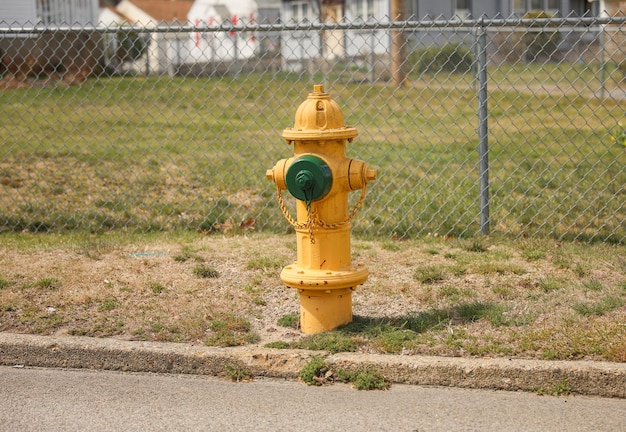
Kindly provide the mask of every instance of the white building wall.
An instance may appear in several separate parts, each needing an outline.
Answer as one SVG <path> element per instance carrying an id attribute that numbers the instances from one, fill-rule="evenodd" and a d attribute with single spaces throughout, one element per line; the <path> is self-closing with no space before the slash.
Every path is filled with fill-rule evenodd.
<path id="1" fill-rule="evenodd" d="M 66 25 L 78 25 L 82 26 L 90 24 L 95 25 L 97 21 L 99 13 L 99 7 L 98 0 L 47 0 L 45 1 L 37 1 L 37 17 L 43 24 Z"/>
<path id="2" fill-rule="evenodd" d="M 10 25 L 15 25 L 20 27 L 26 25 L 33 25 L 37 23 L 36 15 L 37 17 L 35 0 L 2 0 L 0 3 L 0 22 Z"/>
<path id="3" fill-rule="evenodd" d="M 190 34 L 185 46 L 186 50 L 182 61 L 186 63 L 208 63 L 250 58 L 254 56 L 258 48 L 258 43 L 254 34 L 250 32 L 195 32 Z M 258 19 L 258 10 L 257 3 L 252 0 L 244 0 L 225 2 L 221 0 L 196 0 L 187 17 L 190 25 L 214 27 L 233 25 L 241 26 L 256 23 Z"/>

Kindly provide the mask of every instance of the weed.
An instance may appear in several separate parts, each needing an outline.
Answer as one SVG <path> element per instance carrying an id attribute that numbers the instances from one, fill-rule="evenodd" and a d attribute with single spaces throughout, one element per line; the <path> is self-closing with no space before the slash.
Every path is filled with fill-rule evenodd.
<path id="1" fill-rule="evenodd" d="M 312 335 L 304 337 L 298 341 L 292 343 L 292 347 L 296 348 L 312 350 L 321 350 L 328 351 L 332 353 L 345 352 L 353 352 L 357 350 L 358 345 L 354 339 L 342 332 L 335 331 Z"/>
<path id="2" fill-rule="evenodd" d="M 13 284 L 11 283 L 13 282 L 3 279 L 5 278 L 0 277 L 0 289 L 3 289 L 8 287 Z"/>
<path id="3" fill-rule="evenodd" d="M 586 281 L 582 284 L 584 288 L 591 291 L 598 292 L 602 291 L 604 288 L 603 284 L 600 281 L 593 279 Z"/>
<path id="4" fill-rule="evenodd" d="M 113 299 L 108 299 L 99 304 L 98 311 L 102 312 L 106 311 L 110 311 L 116 309 L 119 305 L 117 301 Z"/>
<path id="5" fill-rule="evenodd" d="M 264 272 L 270 272 L 275 270 L 280 269 L 284 266 L 284 262 L 281 258 L 273 257 L 258 257 L 250 260 L 247 265 L 247 269 L 252 270 L 260 270 Z"/>
<path id="6" fill-rule="evenodd" d="M 413 276 L 414 279 L 420 283 L 429 284 L 444 280 L 446 276 L 446 270 L 438 266 L 422 266 L 415 269 Z"/>
<path id="7" fill-rule="evenodd" d="M 563 286 L 563 282 L 557 278 L 550 276 L 545 277 L 539 280 L 538 285 L 539 289 L 546 293 L 547 293 L 561 289 Z"/>
<path id="8" fill-rule="evenodd" d="M 377 372 L 374 368 L 368 367 L 359 370 L 353 374 L 352 379 L 353 386 L 358 390 L 387 390 L 390 386 L 390 382 L 382 375 Z"/>
<path id="9" fill-rule="evenodd" d="M 460 296 L 460 290 L 457 288 L 453 286 L 449 285 L 445 285 L 445 286 L 440 287 L 438 291 L 441 296 L 448 298 L 453 301 L 458 299 Z"/>
<path id="10" fill-rule="evenodd" d="M 156 283 L 151 283 L 150 285 L 150 289 L 151 289 L 153 293 L 158 294 L 162 293 L 165 289 L 165 288 L 162 284 Z"/>
<path id="11" fill-rule="evenodd" d="M 356 390 L 387 390 L 391 384 L 384 376 L 377 372 L 375 368 L 370 366 L 360 367 L 355 370 L 350 370 L 342 368 L 335 370 L 332 369 L 330 364 L 322 356 L 314 356 L 311 359 L 300 372 L 300 379 L 309 385 L 319 386 L 332 381 L 352 384 Z"/>
<path id="12" fill-rule="evenodd" d="M 416 339 L 417 333 L 410 330 L 396 329 L 389 329 L 389 330 L 382 332 L 379 336 L 374 339 L 373 344 L 384 353 L 389 353 L 389 354 L 401 352 L 406 345 L 408 343 Z"/>
<path id="13" fill-rule="evenodd" d="M 545 248 L 540 245 L 536 242 L 531 241 L 524 245 L 521 252 L 521 256 L 528 261 L 537 261 L 545 258 L 547 254 Z"/>
<path id="14" fill-rule="evenodd" d="M 251 326 L 249 321 L 243 317 L 232 314 L 224 314 L 210 322 L 209 329 L 212 334 L 204 341 L 207 346 L 221 346 L 223 347 L 243 345 L 247 343 L 256 343 L 260 338 L 258 334 L 251 331 Z"/>
<path id="15" fill-rule="evenodd" d="M 566 396 L 571 394 L 571 387 L 567 379 L 564 379 L 556 383 L 552 383 L 541 387 L 536 391 L 538 395 Z"/>
<path id="16" fill-rule="evenodd" d="M 581 315 L 586 316 L 601 316 L 624 305 L 625 301 L 618 297 L 606 297 L 595 303 L 578 303 L 571 306 L 575 311 Z"/>
<path id="17" fill-rule="evenodd" d="M 219 278 L 219 273 L 215 268 L 211 267 L 202 264 L 195 266 L 193 269 L 193 274 L 201 278 Z"/>
<path id="18" fill-rule="evenodd" d="M 579 263 L 577 263 L 574 268 L 573 270 L 576 275 L 580 278 L 585 277 L 588 273 L 588 271 L 586 267 Z"/>
<path id="19" fill-rule="evenodd" d="M 173 257 L 174 261 L 179 262 L 185 262 L 191 259 L 192 259 L 198 262 L 202 262 L 205 260 L 201 256 L 196 253 L 189 251 L 191 250 L 183 249 L 183 251 L 179 254 L 178 254 Z"/>
<path id="20" fill-rule="evenodd" d="M 267 348 L 282 349 L 287 349 L 291 348 L 291 344 L 287 342 L 283 341 L 276 341 L 268 343 L 263 346 Z"/>
<path id="21" fill-rule="evenodd" d="M 558 359 L 558 352 L 553 350 L 544 350 L 541 355 L 544 360 L 553 360 Z"/>
<path id="22" fill-rule="evenodd" d="M 228 378 L 235 382 L 247 382 L 251 380 L 253 375 L 250 371 L 243 367 L 239 365 L 230 365 L 226 364 L 225 368 Z"/>
<path id="23" fill-rule="evenodd" d="M 466 322 L 473 322 L 485 318 L 498 322 L 502 322 L 501 318 L 503 311 L 502 307 L 499 306 L 492 303 L 476 302 L 471 303 L 463 303 L 455 307 L 454 310 L 461 319 Z"/>
<path id="24" fill-rule="evenodd" d="M 299 378 L 304 382 L 309 385 L 320 386 L 324 383 L 326 378 L 326 374 L 329 370 L 329 365 L 325 358 L 321 356 L 313 356 L 309 362 L 303 367 L 299 374 Z"/>
<path id="25" fill-rule="evenodd" d="M 398 242 L 392 241 L 385 241 L 381 244 L 381 248 L 384 250 L 393 251 L 397 251 L 401 250 L 401 246 Z"/>
<path id="26" fill-rule="evenodd" d="M 487 251 L 488 250 L 484 240 L 482 238 L 476 237 L 475 236 L 470 243 L 466 243 L 462 248 L 469 252 L 483 253 Z"/>
<path id="27" fill-rule="evenodd" d="M 266 305 L 266 301 L 265 300 L 262 296 L 258 295 L 254 295 L 252 299 L 252 303 L 257 306 L 264 306 Z"/>
<path id="28" fill-rule="evenodd" d="M 450 267 L 449 266 L 449 271 L 455 276 L 457 277 L 461 277 L 467 274 L 468 269 L 463 265 L 458 264 L 460 265 L 454 265 Z"/>
<path id="29" fill-rule="evenodd" d="M 288 314 L 284 315 L 277 320 L 277 325 L 284 327 L 298 329 L 300 324 L 300 318 L 299 314 L 291 313 L 293 314 Z"/>
<path id="30" fill-rule="evenodd" d="M 54 278 L 42 278 L 34 283 L 34 286 L 38 288 L 52 290 L 58 289 L 60 285 L 60 281 L 58 279 Z"/>
<path id="31" fill-rule="evenodd" d="M 498 285 L 491 288 L 492 293 L 493 293 L 501 297 L 501 298 L 508 299 L 512 298 L 514 295 L 513 289 L 511 287 L 503 285 Z"/>

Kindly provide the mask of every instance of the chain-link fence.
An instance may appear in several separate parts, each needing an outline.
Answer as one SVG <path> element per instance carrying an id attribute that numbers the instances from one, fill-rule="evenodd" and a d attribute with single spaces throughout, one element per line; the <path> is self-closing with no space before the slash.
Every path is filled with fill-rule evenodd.
<path id="1" fill-rule="evenodd" d="M 348 147 L 349 156 L 361 159 L 378 170 L 379 178 L 368 186 L 367 200 L 353 223 L 353 231 L 362 235 L 408 237 L 431 234 L 465 236 L 494 231 L 513 236 L 551 236 L 562 239 L 626 242 L 626 20 L 622 18 L 515 19 L 397 22 L 217 26 L 21 27 L 0 22 L 0 231 L 129 230 L 133 232 L 182 229 L 206 231 L 257 230 L 285 231 L 290 228 L 278 208 L 275 186 L 264 177 L 267 169 L 294 151 L 281 138 L 282 129 L 293 126 L 295 111 L 316 83 L 322 84 L 360 134 Z"/>

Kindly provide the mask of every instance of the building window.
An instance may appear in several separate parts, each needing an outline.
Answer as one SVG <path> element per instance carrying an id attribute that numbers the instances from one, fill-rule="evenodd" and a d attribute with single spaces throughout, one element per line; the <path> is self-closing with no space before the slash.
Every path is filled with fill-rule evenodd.
<path id="1" fill-rule="evenodd" d="M 471 0 L 456 0 L 455 17 L 458 18 L 463 19 L 467 19 L 471 17 Z"/>
<path id="2" fill-rule="evenodd" d="M 541 10 L 551 15 L 558 16 L 561 9 L 560 4 L 560 0 L 512 0 L 513 11 L 516 15 L 521 17 L 525 14 L 530 11 L 537 11 Z"/>
<path id="3" fill-rule="evenodd" d="M 310 9 L 309 2 L 303 1 L 297 2 L 291 2 L 290 13 L 291 11 L 291 16 L 290 20 L 293 22 L 313 21 Z"/>
<path id="4" fill-rule="evenodd" d="M 355 21 L 360 22 L 365 22 L 375 17 L 374 10 L 374 0 L 356 0 L 354 4 L 355 11 L 354 15 Z"/>

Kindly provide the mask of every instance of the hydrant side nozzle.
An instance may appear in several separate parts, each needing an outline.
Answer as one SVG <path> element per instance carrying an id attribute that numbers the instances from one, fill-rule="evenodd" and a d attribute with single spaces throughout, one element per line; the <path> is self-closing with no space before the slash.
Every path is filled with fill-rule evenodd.
<path id="1" fill-rule="evenodd" d="M 356 159 L 351 159 L 348 164 L 347 171 L 348 169 L 348 182 L 349 190 L 354 190 L 363 189 L 367 183 L 367 182 L 375 180 L 377 176 L 376 170 L 370 169 L 364 161 Z"/>
<path id="2" fill-rule="evenodd" d="M 266 178 L 271 181 L 275 183 L 279 189 L 283 190 L 287 189 L 285 182 L 285 173 L 287 169 L 292 162 L 294 158 L 290 158 L 286 159 L 282 159 L 277 162 L 273 168 L 266 171 Z"/>
<path id="3" fill-rule="evenodd" d="M 372 181 L 377 179 L 377 172 L 378 171 L 367 168 L 366 176 L 366 180 L 368 181 Z"/>

